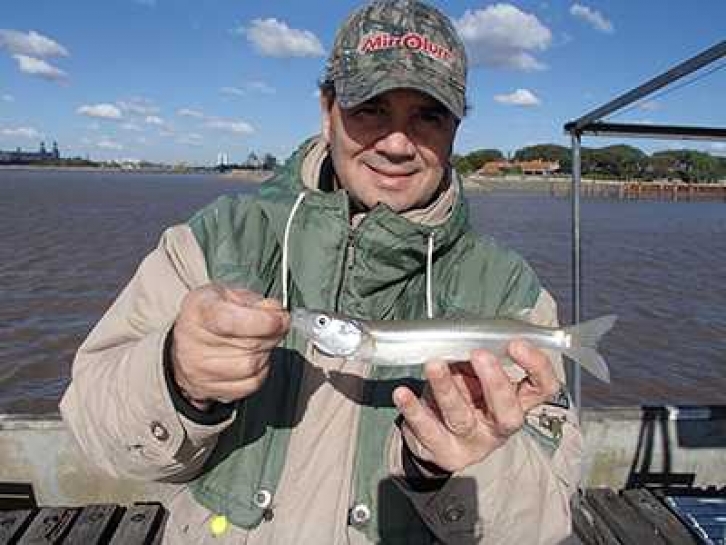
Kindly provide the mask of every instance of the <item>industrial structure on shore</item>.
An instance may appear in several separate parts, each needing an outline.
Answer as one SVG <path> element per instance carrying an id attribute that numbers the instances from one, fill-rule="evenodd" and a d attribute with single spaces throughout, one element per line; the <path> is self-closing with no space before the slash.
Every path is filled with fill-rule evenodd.
<path id="1" fill-rule="evenodd" d="M 44 142 L 41 142 L 38 151 L 24 151 L 19 147 L 14 151 L 8 151 L 0 150 L 0 164 L 39 164 L 57 161 L 61 158 L 56 141 L 52 143 L 52 147 L 50 151 L 47 150 Z"/>

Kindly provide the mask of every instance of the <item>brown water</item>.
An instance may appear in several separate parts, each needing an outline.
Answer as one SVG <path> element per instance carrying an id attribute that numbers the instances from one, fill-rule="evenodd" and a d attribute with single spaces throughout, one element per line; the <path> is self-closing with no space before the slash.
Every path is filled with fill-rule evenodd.
<path id="1" fill-rule="evenodd" d="M 221 194 L 255 189 L 216 176 L 190 176 L 0 170 L 0 412 L 53 412 L 68 380 L 73 355 L 81 341 L 131 276 L 142 257 L 153 248 L 165 226 L 185 221 L 194 211 Z M 611 366 L 614 381 L 610 387 L 584 377 L 583 396 L 585 405 L 726 403 L 726 206 L 722 203 L 682 203 L 587 201 L 583 202 L 583 233 L 584 319 L 611 312 L 620 316 L 615 330 L 605 339 L 601 350 Z M 525 255 L 560 302 L 562 321 L 570 320 L 570 251 L 569 202 L 544 196 L 515 194 L 490 194 L 471 197 L 474 227 L 510 245 Z"/>

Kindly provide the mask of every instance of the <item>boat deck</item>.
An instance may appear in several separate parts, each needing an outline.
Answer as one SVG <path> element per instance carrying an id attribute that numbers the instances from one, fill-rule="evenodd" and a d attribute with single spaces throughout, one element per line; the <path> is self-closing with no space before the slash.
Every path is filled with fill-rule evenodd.
<path id="1" fill-rule="evenodd" d="M 726 490 L 706 489 L 690 489 L 663 491 L 637 488 L 617 492 L 608 488 L 587 489 L 579 498 L 573 511 L 573 524 L 576 537 L 570 542 L 591 545 L 619 544 L 626 545 L 654 544 L 673 545 L 702 544 L 726 545 Z"/>
<path id="2" fill-rule="evenodd" d="M 566 541 L 566 545 L 631 545 L 660 544 L 667 545 L 726 544 L 726 490 L 688 490 L 670 493 L 639 488 L 617 492 L 608 488 L 595 488 L 584 491 L 573 505 L 573 525 L 575 534 Z M 36 507 L 29 485 L 7 484 L 0 487 L 0 544 L 56 544 L 99 545 L 156 544 L 161 542 L 167 513 L 160 503 L 136 503 L 127 507 L 114 504 L 90 505 L 79 507 Z"/>
<path id="3" fill-rule="evenodd" d="M 163 535 L 163 529 L 166 518 L 166 511 L 161 504 L 147 503 L 139 503 L 128 507 L 116 505 L 92 505 L 81 507 L 48 507 L 8 511 L 0 511 L 0 544 L 25 545 L 66 544 L 85 545 L 150 545 L 160 543 Z"/>

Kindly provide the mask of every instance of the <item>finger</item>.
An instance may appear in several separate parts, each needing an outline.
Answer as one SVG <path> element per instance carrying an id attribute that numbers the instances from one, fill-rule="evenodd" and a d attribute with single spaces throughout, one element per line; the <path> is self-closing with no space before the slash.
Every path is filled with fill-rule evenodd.
<path id="1" fill-rule="evenodd" d="M 270 310 L 285 311 L 285 310 L 281 302 L 275 299 L 265 298 L 257 302 L 256 302 L 254 306 Z"/>
<path id="2" fill-rule="evenodd" d="M 471 362 L 460 362 L 453 364 L 449 364 L 449 368 L 451 372 L 453 380 L 457 387 L 464 397 L 467 403 L 475 410 L 482 406 L 482 396 L 481 385 L 478 377 L 471 365 Z"/>
<path id="3" fill-rule="evenodd" d="M 518 394 L 525 412 L 551 398 L 560 389 L 560 384 L 551 361 L 547 355 L 529 342 L 518 340 L 510 343 L 508 347 L 508 354 L 527 372 L 527 376 L 520 384 Z"/>
<path id="4" fill-rule="evenodd" d="M 269 373 L 269 368 L 265 367 L 255 374 L 244 379 L 233 381 L 223 381 L 206 384 L 204 387 L 205 394 L 205 398 L 223 401 L 231 401 L 245 398 L 262 388 Z"/>
<path id="5" fill-rule="evenodd" d="M 186 366 L 183 371 L 190 382 L 219 382 L 243 380 L 260 372 L 262 368 L 269 365 L 269 356 L 266 352 L 242 358 L 236 353 L 225 353 L 221 351 L 212 356 L 207 357 L 191 366 Z"/>
<path id="6" fill-rule="evenodd" d="M 406 387 L 397 387 L 392 394 L 394 403 L 404 419 L 409 430 L 418 441 L 420 445 L 431 452 L 440 452 L 445 442 L 444 436 L 447 432 L 440 421 L 426 404 L 421 402 L 411 390 Z"/>
<path id="7" fill-rule="evenodd" d="M 242 306 L 252 306 L 262 300 L 264 299 L 259 293 L 236 286 L 233 284 L 222 283 L 218 284 L 213 284 L 214 288 L 223 299 L 233 302 Z"/>
<path id="8" fill-rule="evenodd" d="M 481 384 L 483 397 L 487 408 L 487 415 L 492 423 L 492 432 L 501 437 L 508 437 L 521 428 L 524 422 L 524 414 L 518 398 L 516 386 L 512 383 L 500 362 L 489 351 L 477 350 L 472 353 L 472 366 L 477 374 Z"/>
<path id="9" fill-rule="evenodd" d="M 203 324 L 208 330 L 217 335 L 242 338 L 251 337 L 263 338 L 268 337 L 279 337 L 285 334 L 289 328 L 289 314 L 285 311 L 257 306 L 243 306 L 223 299 L 208 307 L 203 314 Z"/>
<path id="10" fill-rule="evenodd" d="M 244 307 L 251 307 L 262 308 L 270 310 L 285 310 L 281 303 L 277 299 L 267 298 L 256 292 L 240 288 L 235 288 L 224 284 L 220 285 L 216 284 L 213 286 L 222 299 L 226 300 Z"/>
<path id="11" fill-rule="evenodd" d="M 434 362 L 426 364 L 425 374 L 430 386 L 433 397 L 445 426 L 455 435 L 462 437 L 468 437 L 475 429 L 476 418 L 469 402 L 459 389 L 453 379 L 449 366 L 441 362 Z"/>
<path id="12" fill-rule="evenodd" d="M 188 339 L 181 335 L 178 341 L 178 345 L 191 345 L 191 350 L 200 350 L 198 343 L 203 343 L 205 353 L 209 352 L 214 354 L 218 353 L 238 357 L 245 357 L 252 354 L 267 352 L 278 346 L 284 335 L 280 335 L 264 337 L 245 337 L 224 335 L 211 331 L 205 326 L 194 329 L 194 339 Z"/>

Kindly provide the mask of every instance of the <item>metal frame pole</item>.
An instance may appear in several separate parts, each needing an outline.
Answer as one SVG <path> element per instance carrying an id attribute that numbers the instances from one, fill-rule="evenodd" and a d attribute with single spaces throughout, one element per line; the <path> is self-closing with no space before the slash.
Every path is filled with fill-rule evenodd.
<path id="1" fill-rule="evenodd" d="M 572 220 L 572 303 L 573 323 L 579 323 L 581 319 L 581 257 L 580 216 L 581 174 L 581 135 L 574 130 L 571 134 L 572 140 L 572 186 L 571 190 Z M 570 394 L 579 414 L 581 409 L 581 368 L 572 361 L 567 361 L 566 372 L 570 388 Z"/>
<path id="2" fill-rule="evenodd" d="M 721 58 L 726 56 L 726 39 L 716 44 L 710 48 L 687 60 L 636 88 L 616 98 L 576 120 L 565 125 L 565 130 L 578 132 L 586 126 L 605 117 L 610 114 L 680 79 Z"/>

